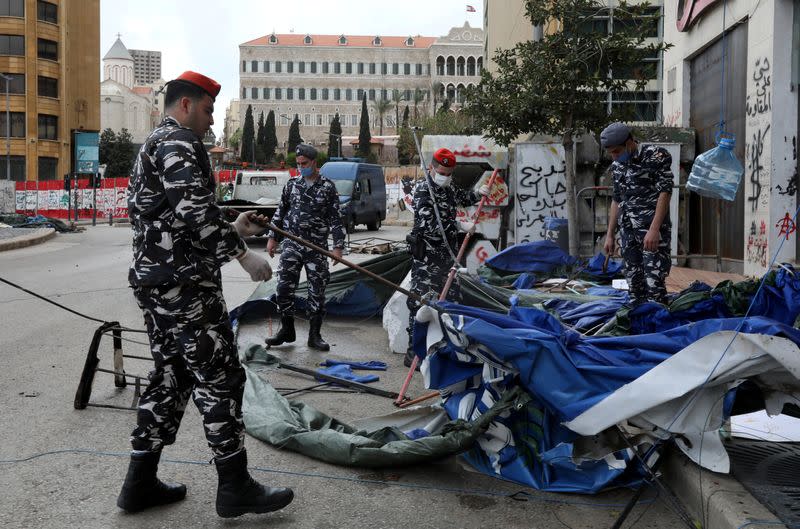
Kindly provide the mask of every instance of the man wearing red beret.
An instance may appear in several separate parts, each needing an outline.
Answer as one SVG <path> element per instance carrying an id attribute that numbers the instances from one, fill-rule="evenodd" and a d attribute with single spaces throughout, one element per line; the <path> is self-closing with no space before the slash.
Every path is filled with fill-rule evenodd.
<path id="1" fill-rule="evenodd" d="M 453 152 L 443 147 L 434 152 L 425 180 L 416 185 L 413 195 L 414 225 L 407 239 L 412 257 L 412 269 L 411 290 L 421 296 L 431 296 L 437 300 L 452 266 L 459 266 L 453 259 L 457 255 L 458 231 L 459 227 L 456 218 L 457 206 L 465 207 L 476 204 L 480 199 L 480 195 L 488 195 L 489 191 L 488 186 L 484 185 L 475 193 L 456 185 L 451 185 L 451 180 L 456 164 L 456 158 Z M 413 335 L 414 319 L 420 304 L 409 298 L 406 302 L 410 312 L 408 332 L 409 344 L 404 361 L 405 366 L 409 368 L 413 360 Z M 454 281 L 448 292 L 447 300 L 458 301 L 460 296 L 459 285 Z"/>
<path id="2" fill-rule="evenodd" d="M 287 506 L 294 498 L 291 489 L 265 487 L 251 478 L 247 470 L 242 409 L 245 374 L 238 360 L 237 347 L 222 292 L 220 266 L 236 258 L 254 281 L 267 281 L 273 272 L 265 259 L 250 251 L 242 238 L 263 232 L 262 219 L 252 212 L 242 213 L 233 224 L 225 221 L 215 198 L 215 183 L 202 139 L 213 122 L 214 101 L 221 86 L 210 78 L 194 72 L 186 72 L 166 85 L 165 119 L 148 137 L 138 153 L 128 187 L 128 207 L 133 233 L 133 258 L 128 278 L 144 317 L 155 367 L 149 376 L 149 384 L 139 399 L 137 425 L 131 436 L 132 450 L 128 472 L 116 504 L 129 513 L 182 500 L 187 493 L 184 484 L 165 484 L 156 477 L 162 448 L 173 443 L 190 396 L 202 415 L 207 442 L 212 450 L 219 475 L 216 510 L 222 518 L 273 511 Z"/>

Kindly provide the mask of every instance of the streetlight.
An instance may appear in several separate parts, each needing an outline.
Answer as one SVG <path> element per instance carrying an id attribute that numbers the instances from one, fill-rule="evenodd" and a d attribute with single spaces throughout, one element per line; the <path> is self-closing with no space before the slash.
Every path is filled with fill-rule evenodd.
<path id="1" fill-rule="evenodd" d="M 342 138 L 342 135 L 328 132 L 328 135 L 331 136 L 338 138 L 337 143 L 337 145 L 338 157 L 341 158 Z"/>
<path id="2" fill-rule="evenodd" d="M 10 100 L 9 93 L 10 95 L 9 83 L 12 78 L 10 76 L 0 73 L 0 75 L 5 81 L 6 105 L 6 148 L 7 152 L 6 157 L 6 165 L 7 179 L 11 181 L 10 160 Z"/>

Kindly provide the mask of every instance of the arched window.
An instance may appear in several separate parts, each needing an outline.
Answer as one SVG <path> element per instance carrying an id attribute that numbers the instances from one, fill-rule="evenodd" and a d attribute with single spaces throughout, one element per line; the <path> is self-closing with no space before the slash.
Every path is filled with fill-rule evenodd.
<path id="1" fill-rule="evenodd" d="M 376 46 L 382 46 L 382 40 L 380 36 L 375 36 L 375 37 L 373 40 L 373 45 Z"/>
<path id="2" fill-rule="evenodd" d="M 304 39 L 304 44 L 308 45 L 312 44 L 312 38 L 310 35 L 306 35 Z"/>
<path id="3" fill-rule="evenodd" d="M 436 60 L 436 74 L 439 76 L 444 76 L 445 74 L 445 61 L 444 57 L 440 56 L 438 56 Z"/>
<path id="4" fill-rule="evenodd" d="M 477 60 L 477 74 L 480 75 L 483 69 L 483 62 L 482 57 L 478 57 Z"/>
<path id="5" fill-rule="evenodd" d="M 476 65 L 475 58 L 470 56 L 467 60 L 467 71 L 466 75 L 469 76 L 475 76 L 476 74 Z"/>
<path id="6" fill-rule="evenodd" d="M 347 40 L 346 36 L 342 35 L 339 36 L 338 43 L 340 45 L 345 45 L 347 44 Z"/>
<path id="7" fill-rule="evenodd" d="M 447 98 L 451 103 L 454 102 L 456 93 L 456 89 L 454 85 L 450 83 L 447 87 L 446 96 Z"/>
<path id="8" fill-rule="evenodd" d="M 455 59 L 451 56 L 447 58 L 446 65 L 446 75 L 450 76 L 454 76 L 455 74 Z"/>
<path id="9" fill-rule="evenodd" d="M 408 37 L 405 42 L 405 45 L 409 47 L 413 47 L 414 45 L 414 40 L 412 37 Z"/>
<path id="10" fill-rule="evenodd" d="M 465 87 L 463 84 L 459 83 L 456 89 L 456 102 L 460 104 L 464 103 L 464 95 Z"/>
<path id="11" fill-rule="evenodd" d="M 464 57 L 458 57 L 457 61 L 456 62 L 456 75 L 459 76 L 465 76 L 466 72 L 465 71 L 465 61 Z"/>
<path id="12" fill-rule="evenodd" d="M 276 35 L 275 34 L 271 34 L 268 40 L 270 44 L 276 44 L 278 43 L 278 39 Z"/>

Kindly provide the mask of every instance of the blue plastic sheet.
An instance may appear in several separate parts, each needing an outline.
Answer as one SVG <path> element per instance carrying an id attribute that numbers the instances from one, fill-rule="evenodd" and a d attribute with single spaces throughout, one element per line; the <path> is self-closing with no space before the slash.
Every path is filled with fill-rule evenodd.
<path id="1" fill-rule="evenodd" d="M 741 332 L 785 337 L 800 345 L 800 331 L 790 326 L 800 311 L 799 283 L 792 273 L 776 274 L 775 286 L 763 292 L 753 305 L 750 317 L 714 317 L 727 312 L 721 296 L 714 295 L 686 310 L 671 313 L 661 305 L 645 304 L 633 310 L 633 317 L 642 330 L 646 322 L 650 333 L 620 337 L 586 336 L 566 328 L 551 314 L 535 308 L 513 306 L 507 315 L 445 302 L 440 304 L 447 317 L 437 316 L 446 331 L 444 340 L 433 347 L 425 372 L 427 386 L 447 394 L 445 408 L 452 419 L 466 414 L 479 415 L 514 385 L 521 385 L 534 399 L 529 408 L 495 421 L 487 434 L 492 439 L 466 454 L 469 462 L 482 471 L 544 490 L 568 492 L 592 493 L 609 488 L 635 484 L 640 478 L 637 469 L 623 470 L 633 465 L 630 452 L 623 450 L 604 460 L 575 464 L 572 460 L 572 443 L 578 435 L 562 426 L 625 385 L 635 380 L 674 354 L 708 334 L 740 328 Z M 567 315 L 579 320 L 610 312 L 624 300 L 623 295 L 599 303 L 582 305 L 559 301 L 551 303 L 562 319 Z M 426 355 L 425 335 L 430 324 L 417 322 L 415 329 L 414 352 L 422 358 Z M 782 322 L 761 314 L 781 316 Z"/>
<path id="2" fill-rule="evenodd" d="M 374 374 L 359 375 L 359 374 L 353 372 L 351 366 L 344 364 L 340 364 L 334 366 L 317 370 L 318 373 L 337 377 L 343 379 L 360 383 L 368 383 L 378 381 L 379 377 Z"/>
<path id="3" fill-rule="evenodd" d="M 528 243 L 516 244 L 489 258 L 486 263 L 493 268 L 508 272 L 530 272 L 549 273 L 556 267 L 575 264 L 576 259 L 570 256 L 562 250 L 554 243 L 550 241 L 537 241 Z"/>

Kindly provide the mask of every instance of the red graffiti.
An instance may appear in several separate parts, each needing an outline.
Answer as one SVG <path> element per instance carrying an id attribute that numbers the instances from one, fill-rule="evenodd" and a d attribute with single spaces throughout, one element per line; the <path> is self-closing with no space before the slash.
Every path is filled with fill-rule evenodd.
<path id="1" fill-rule="evenodd" d="M 676 24 L 678 31 L 683 32 L 689 31 L 692 25 L 697 21 L 701 14 L 708 11 L 711 6 L 719 1 L 717 0 L 678 0 L 678 8 Z"/>
<path id="2" fill-rule="evenodd" d="M 480 264 L 483 264 L 485 260 L 489 257 L 489 254 L 485 247 L 481 246 L 479 247 L 478 247 L 475 253 L 475 256 Z"/>
<path id="3" fill-rule="evenodd" d="M 780 228 L 779 236 L 782 235 L 788 240 L 791 234 L 796 231 L 796 225 L 795 223 L 788 213 L 786 213 L 784 218 L 775 225 L 775 226 Z"/>

